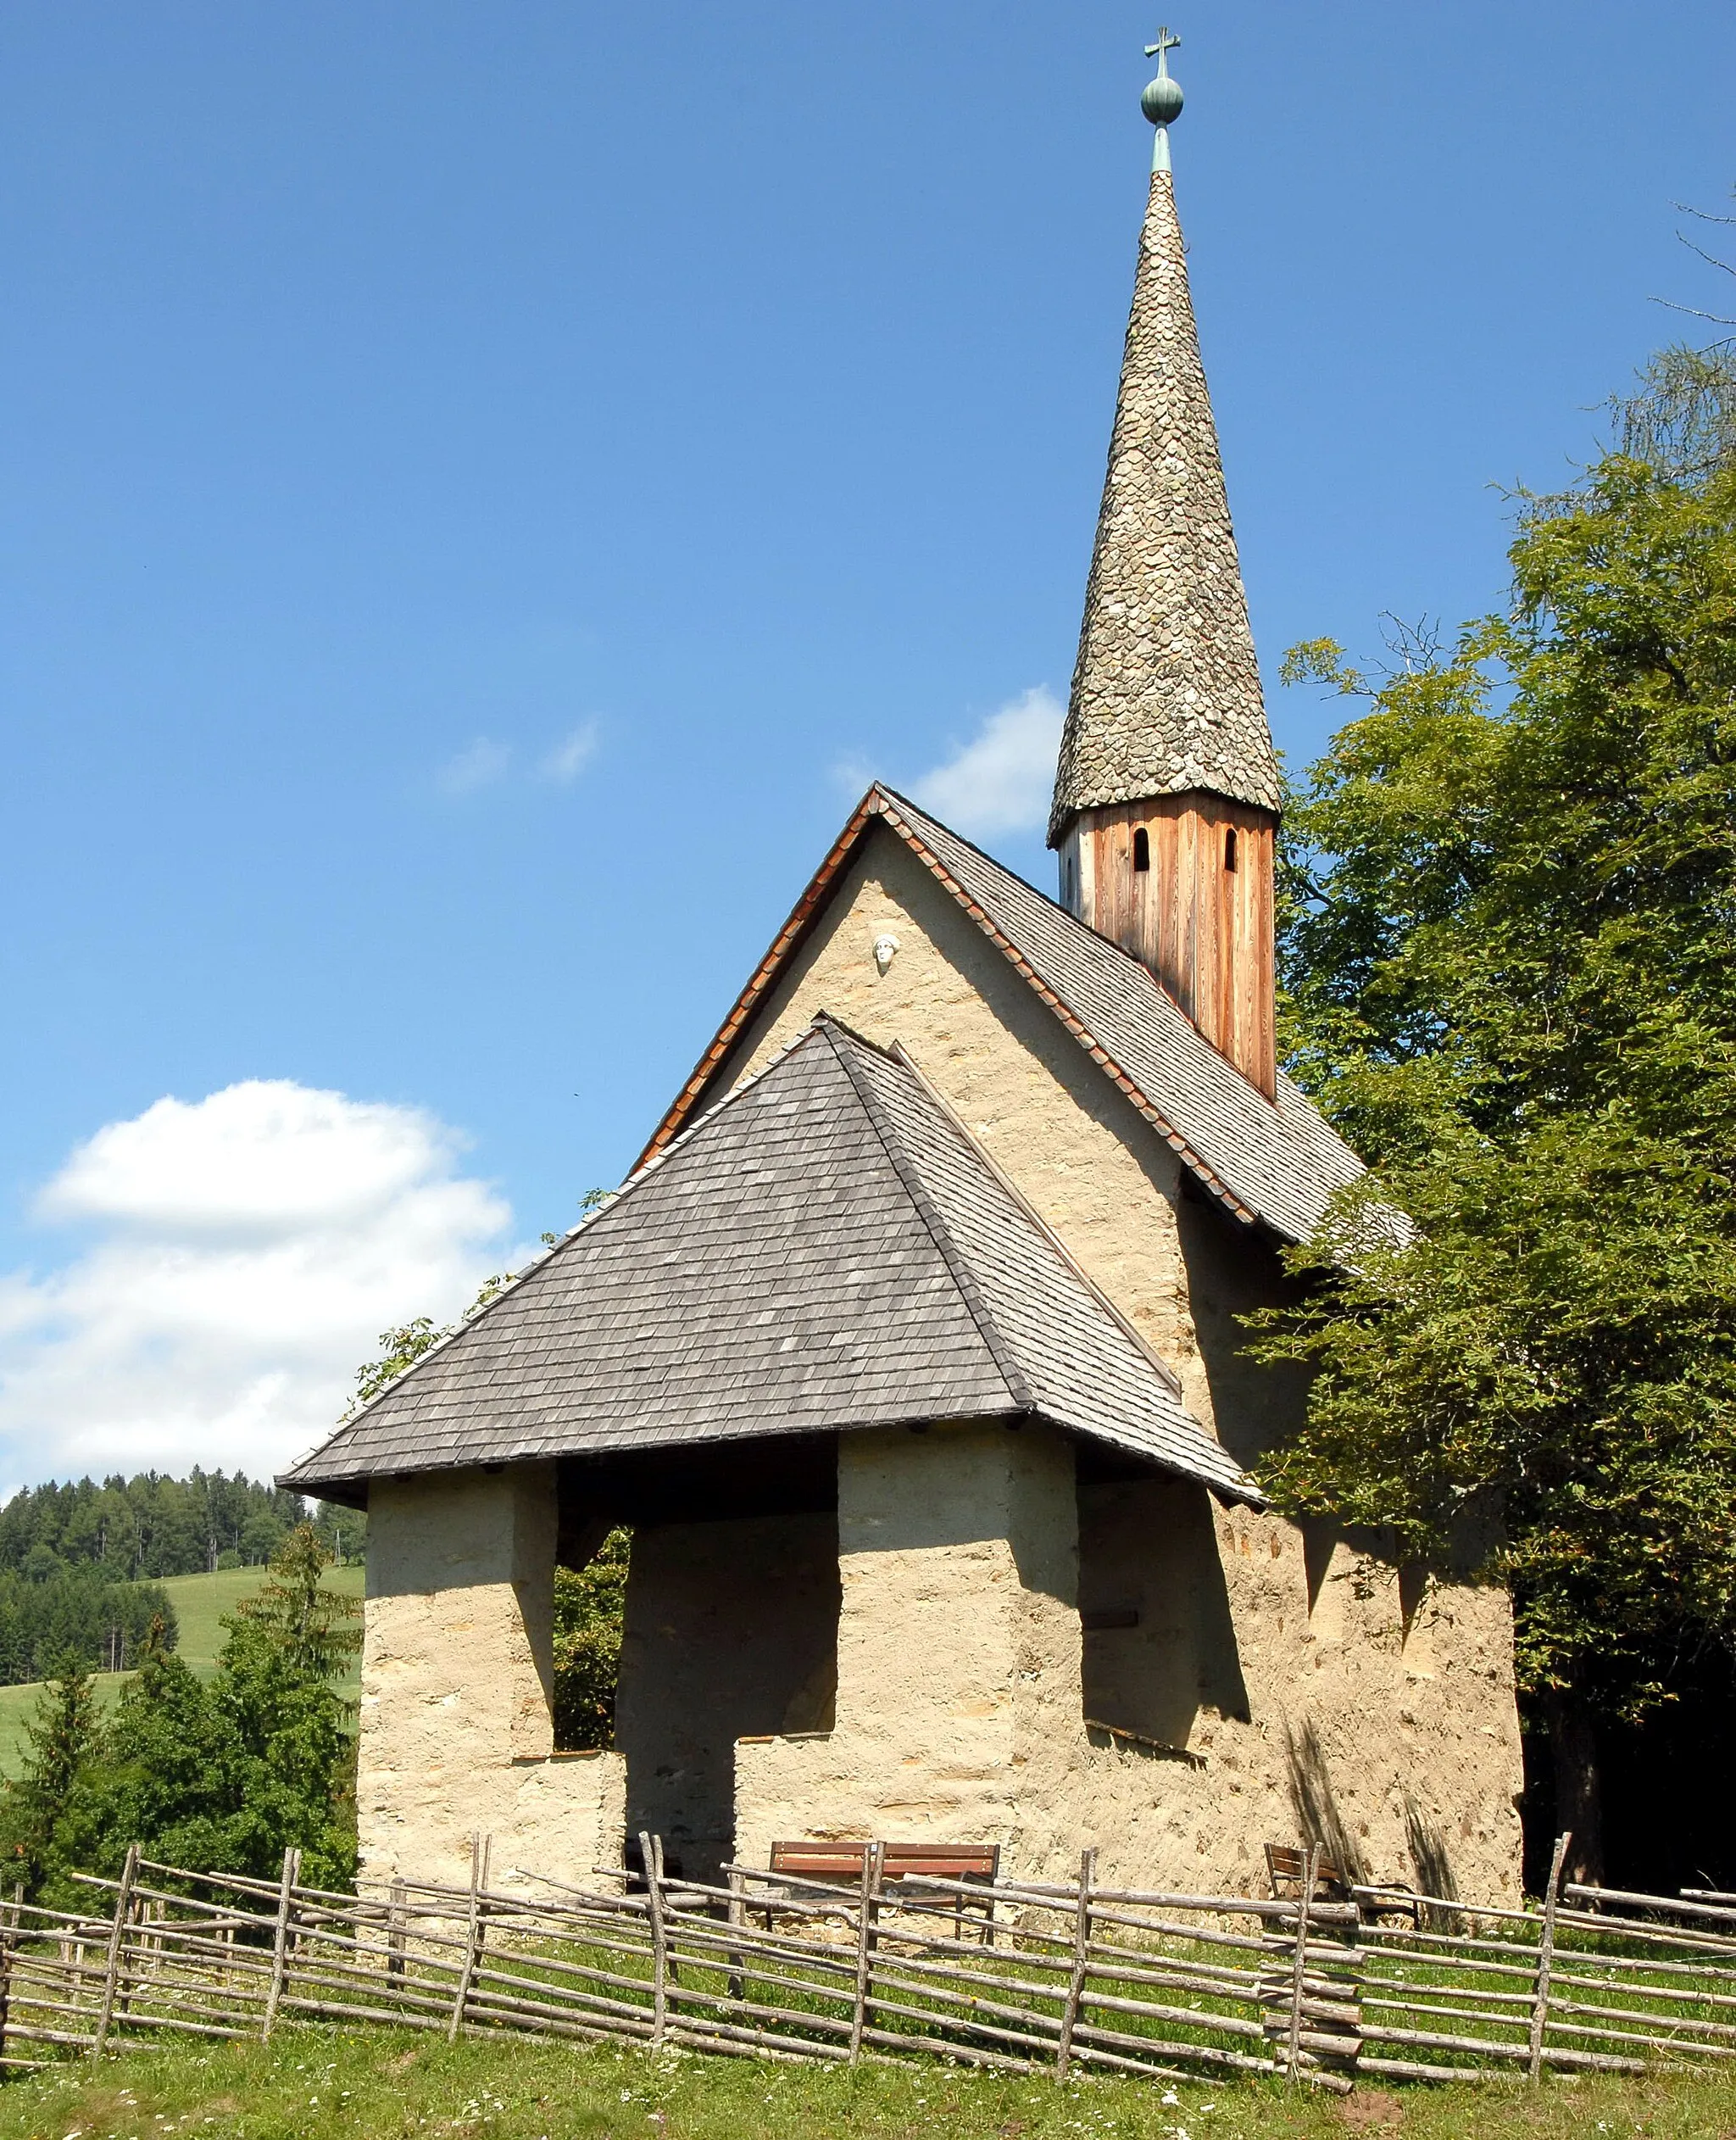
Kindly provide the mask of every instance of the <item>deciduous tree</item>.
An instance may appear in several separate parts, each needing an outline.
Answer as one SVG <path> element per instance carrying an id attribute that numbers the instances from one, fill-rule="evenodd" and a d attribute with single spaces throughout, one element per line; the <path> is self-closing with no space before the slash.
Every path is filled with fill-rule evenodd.
<path id="1" fill-rule="evenodd" d="M 1298 650 L 1290 666 L 1365 702 L 1306 778 L 1288 818 L 1282 1019 L 1289 1064 L 1374 1166 L 1300 1262 L 1324 1281 L 1299 1310 L 1265 1318 L 1262 1350 L 1317 1368 L 1306 1432 L 1271 1468 L 1271 1485 L 1290 1507 L 1390 1526 L 1408 1553 L 1438 1554 L 1466 1518 L 1500 1502 L 1507 1530 L 1498 1565 L 1515 1589 L 1522 1685 L 1551 1728 L 1561 1806 L 1594 1871 L 1600 1847 L 1589 1719 L 1599 1711 L 1634 1718 L 1669 1697 L 1683 1661 L 1736 1636 L 1736 471 L 1704 406 L 1629 426 L 1628 443 L 1687 439 L 1678 460 L 1610 454 L 1567 497 L 1525 502 L 1512 554 L 1513 601 L 1445 649 L 1402 642 L 1398 666 L 1371 683 L 1327 642 Z"/>
<path id="2" fill-rule="evenodd" d="M 554 1582 L 554 1727 L 557 1746 L 570 1750 L 612 1745 L 631 1537 L 627 1530 L 611 1531 L 582 1570 L 556 1569 Z"/>

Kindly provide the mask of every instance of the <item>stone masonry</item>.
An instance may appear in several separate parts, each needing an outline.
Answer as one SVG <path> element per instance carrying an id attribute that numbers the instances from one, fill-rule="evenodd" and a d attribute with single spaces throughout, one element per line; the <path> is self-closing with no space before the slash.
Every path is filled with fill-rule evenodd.
<path id="1" fill-rule="evenodd" d="M 468 1879 L 471 1836 L 493 1837 L 492 1884 L 512 1886 L 516 1866 L 576 1882 L 620 1852 L 624 1817 L 625 1763 L 616 1753 L 566 1757 L 554 1753 L 551 1692 L 556 1510 L 554 1465 L 538 1463 L 381 1480 L 371 1490 L 359 1736 L 358 1816 L 362 1870 L 367 1878 Z"/>

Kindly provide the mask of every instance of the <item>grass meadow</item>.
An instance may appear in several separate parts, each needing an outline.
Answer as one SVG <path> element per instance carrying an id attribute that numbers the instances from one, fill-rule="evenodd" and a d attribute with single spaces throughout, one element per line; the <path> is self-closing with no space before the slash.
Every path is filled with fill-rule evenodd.
<path id="1" fill-rule="evenodd" d="M 937 2063 L 863 2067 L 854 2073 L 720 2058 L 511 2039 L 445 2042 L 384 2029 L 348 2033 L 307 2030 L 282 2035 L 272 2044 L 125 2051 L 99 2066 L 72 2063 L 0 2085 L 0 2140 L 153 2140 L 160 2134 L 234 2136 L 236 2140 L 293 2140 L 309 2133 L 414 2140 L 448 2133 L 510 2140 L 1379 2140 L 1386 2134 L 1420 2140 L 1667 2140 L 1736 2133 L 1736 2075 L 1684 2073 L 1639 2080 L 1547 2081 L 1535 2091 L 1514 2084 L 1367 2089 L 1342 2099 L 1266 2082 L 1224 2085 L 1088 2078 L 1060 2088 L 1050 2080 L 986 2076 Z"/>

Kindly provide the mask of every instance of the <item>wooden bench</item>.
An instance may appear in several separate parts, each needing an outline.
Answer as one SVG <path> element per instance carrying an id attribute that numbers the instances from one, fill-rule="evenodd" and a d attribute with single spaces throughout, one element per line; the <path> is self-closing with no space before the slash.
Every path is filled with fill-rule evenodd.
<path id="1" fill-rule="evenodd" d="M 1366 1916 L 1376 1920 L 1384 1915 L 1397 1915 L 1419 1922 L 1419 1907 L 1401 1886 L 1389 1883 L 1349 1883 L 1331 1861 L 1322 1856 L 1316 1863 L 1315 1898 L 1335 1903 L 1357 1900 Z M 1264 1846 L 1271 1895 L 1275 1900 L 1300 1899 L 1306 1875 L 1306 1853 L 1302 1848 L 1269 1843 Z"/>
<path id="2" fill-rule="evenodd" d="M 1268 1843 L 1264 1847 L 1272 1899 L 1300 1899 L 1307 1869 L 1307 1853 L 1300 1847 Z M 1349 1900 L 1348 1888 L 1337 1867 L 1322 1855 L 1316 1863 L 1315 1897 L 1321 1900 L 1341 1902 Z"/>
<path id="3" fill-rule="evenodd" d="M 882 1878 L 900 1879 L 914 1875 L 941 1879 L 992 1881 L 998 1876 L 1000 1846 L 889 1842 L 882 1845 Z M 821 1841 L 775 1841 L 771 1848 L 770 1870 L 795 1877 L 817 1879 L 850 1878 L 860 1881 L 868 1844 L 866 1840 Z"/>
<path id="4" fill-rule="evenodd" d="M 917 1876 L 951 1881 L 993 1883 L 999 1875 L 1000 1845 L 888 1842 L 882 1844 L 882 1882 Z M 800 1880 L 861 1881 L 869 1842 L 865 1840 L 804 1840 L 774 1842 L 770 1856 L 770 1872 Z M 984 1943 L 993 1944 L 994 1899 L 992 1892 L 980 1901 L 960 1892 L 954 1899 L 954 1914 L 958 1936 L 962 1937 L 965 1909 L 984 1911 Z"/>

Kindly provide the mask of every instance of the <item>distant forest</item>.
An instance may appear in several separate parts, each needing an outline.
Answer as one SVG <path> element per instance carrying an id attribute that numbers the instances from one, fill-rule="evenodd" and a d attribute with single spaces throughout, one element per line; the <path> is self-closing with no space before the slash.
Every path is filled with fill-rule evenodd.
<path id="1" fill-rule="evenodd" d="M 0 1569 L 41 1584 L 67 1570 L 90 1569 L 108 1581 L 130 1583 L 267 1563 L 288 1532 L 308 1515 L 302 1496 L 248 1479 L 245 1474 L 208 1473 L 196 1467 L 184 1480 L 150 1473 L 39 1486 L 18 1491 L 0 1510 Z M 340 1562 L 362 1558 L 365 1519 L 347 1509 L 320 1503 L 314 1527 Z"/>
<path id="2" fill-rule="evenodd" d="M 160 1622 L 159 1639 L 165 1648 L 175 1648 L 178 1637 L 176 1617 L 166 1591 L 159 1584 L 112 1580 L 97 1566 L 63 1566 L 46 1580 L 33 1581 L 11 1569 L 0 1570 L 0 1684 L 15 1684 L 48 1680 L 73 1659 L 86 1668 L 109 1671 L 132 1669 L 139 1661 L 153 1625 Z"/>
<path id="3" fill-rule="evenodd" d="M 74 1658 L 87 1669 L 129 1671 L 138 1664 L 153 1622 L 160 1623 L 164 1647 L 177 1645 L 176 1619 L 163 1578 L 265 1563 L 308 1512 L 302 1497 L 248 1479 L 194 1469 L 182 1480 L 152 1473 L 46 1485 L 17 1492 L 0 1512 L 0 1685 L 48 1679 Z M 341 1561 L 361 1558 L 366 1519 L 347 1509 L 321 1503 L 314 1524 L 324 1544 Z"/>

